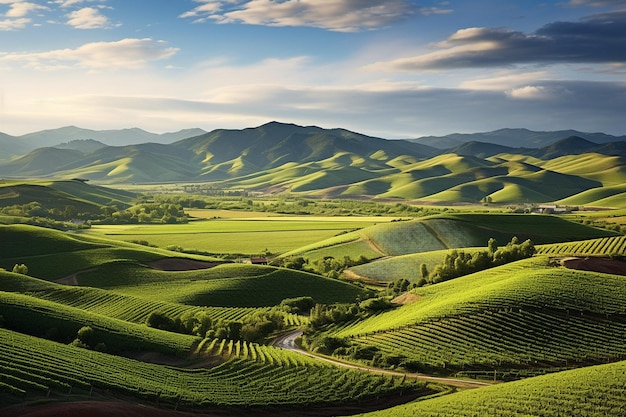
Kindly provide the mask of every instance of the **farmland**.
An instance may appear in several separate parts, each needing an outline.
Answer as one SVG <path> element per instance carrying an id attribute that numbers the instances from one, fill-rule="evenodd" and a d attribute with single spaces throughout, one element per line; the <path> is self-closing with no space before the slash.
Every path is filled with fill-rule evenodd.
<path id="1" fill-rule="evenodd" d="M 125 241 L 142 240 L 163 248 L 171 246 L 179 246 L 185 249 L 218 254 L 261 254 L 268 251 L 272 253 L 282 253 L 303 246 L 327 239 L 345 232 L 383 222 L 389 222 L 393 218 L 377 217 L 285 217 L 240 217 L 235 213 L 236 218 L 225 218 L 200 220 L 181 225 L 117 226 L 113 225 L 92 227 L 87 233 L 94 236 L 102 236 L 112 239 Z M 224 215 L 223 211 L 214 213 Z M 234 216 L 232 211 L 226 215 Z M 205 211 L 202 215 L 208 215 Z"/>
<path id="2" fill-rule="evenodd" d="M 146 407 L 171 411 L 238 413 L 319 411 L 319 415 L 345 415 L 369 411 L 423 397 L 422 401 L 380 411 L 386 415 L 508 415 L 512 413 L 536 413 L 542 401 L 553 414 L 594 415 L 621 411 L 625 405 L 616 393 L 624 387 L 626 279 L 620 275 L 562 267 L 557 261 L 568 257 L 606 257 L 618 261 L 626 252 L 626 239 L 617 231 L 592 226 L 613 217 L 595 212 L 558 216 L 509 213 L 508 208 L 452 208 L 416 218 L 412 216 L 295 214 L 263 211 L 277 202 L 258 200 L 248 204 L 246 210 L 220 208 L 187 210 L 191 221 L 175 224 L 98 224 L 71 233 L 22 224 L 0 225 L 0 350 L 0 400 L 3 406 L 48 403 L 88 400 L 105 402 L 127 398 Z M 533 241 L 537 252 L 531 258 L 505 262 L 437 284 L 417 283 L 421 264 L 432 270 L 454 249 L 472 254 L 485 249 L 492 238 L 504 249 L 512 239 Z M 305 350 L 377 371 L 340 368 L 328 362 L 271 346 L 277 336 L 303 331 L 298 342 Z M 418 380 L 415 372 L 461 379 L 498 380 L 496 386 L 453 393 L 451 388 Z M 349 259 L 362 262 L 332 276 L 315 269 L 321 263 Z M 391 302 L 390 290 L 398 280 L 406 279 L 401 305 Z M 301 206 L 313 212 L 326 203 L 310 202 Z M 345 277 L 381 284 L 389 288 L 370 287 Z M 251 265 L 251 257 L 261 257 L 271 265 Z M 587 405 L 573 401 L 579 394 L 589 399 Z M 591 377 L 599 382 L 595 391 L 586 384 Z"/>

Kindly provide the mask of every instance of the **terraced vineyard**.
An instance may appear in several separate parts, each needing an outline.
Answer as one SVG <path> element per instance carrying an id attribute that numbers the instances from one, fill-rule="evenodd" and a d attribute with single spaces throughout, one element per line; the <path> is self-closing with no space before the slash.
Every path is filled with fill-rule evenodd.
<path id="1" fill-rule="evenodd" d="M 210 369 L 183 369 L 154 365 L 52 342 L 0 329 L 0 348 L 3 354 L 0 360 L 0 391 L 17 397 L 35 394 L 48 396 L 50 391 L 58 393 L 90 395 L 95 391 L 109 390 L 121 394 L 127 394 L 147 402 L 179 408 L 195 406 L 220 406 L 263 407 L 285 404 L 309 407 L 356 401 L 380 395 L 395 393 L 399 395 L 414 390 L 421 390 L 428 393 L 423 384 L 413 382 L 407 383 L 396 378 L 340 369 L 315 363 L 293 363 L 278 356 L 281 366 L 262 361 L 234 358 Z"/>
<path id="2" fill-rule="evenodd" d="M 537 247 L 537 252 L 541 254 L 558 255 L 592 255 L 596 256 L 607 255 L 626 255 L 626 236 L 614 236 L 610 237 L 563 243 L 544 245 Z"/>
<path id="3" fill-rule="evenodd" d="M 342 281 L 334 280 L 303 272 L 265 266 L 232 264 L 220 266 L 208 270 L 181 272 L 168 272 L 158 271 L 132 263 L 116 263 L 104 265 L 93 271 L 85 271 L 77 276 L 78 284 L 104 288 L 118 293 L 160 301 L 199 306 L 238 307 L 267 307 L 279 304 L 283 299 L 309 295 L 319 302 L 351 302 L 359 296 L 366 294 L 367 290 Z M 254 297 L 244 296 L 253 293 Z"/>
<path id="4" fill-rule="evenodd" d="M 439 369 L 444 370 L 547 367 L 618 360 L 626 357 L 626 346 L 623 342 L 623 336 L 626 332 L 626 307 L 623 302 L 626 297 L 626 280 L 619 276 L 549 267 L 547 257 L 538 257 L 487 270 L 443 283 L 413 290 L 418 300 L 413 303 L 359 322 L 336 328 L 331 334 L 340 337 L 348 338 L 351 344 L 363 348 L 372 347 L 385 356 L 398 358 L 408 367 L 415 369 Z"/>
<path id="5" fill-rule="evenodd" d="M 470 391 L 462 392 L 397 407 L 379 412 L 362 415 L 369 417 L 407 417 L 411 416 L 440 417 L 491 416 L 496 417 L 523 416 L 567 416 L 590 417 L 620 416 L 626 414 L 626 405 L 623 400 L 626 389 L 626 361 L 616 363 L 601 365 L 547 375 Z"/>
<path id="6" fill-rule="evenodd" d="M 457 214 L 436 215 L 412 221 L 381 224 L 326 240 L 291 251 L 282 256 L 310 256 L 309 254 L 340 257 L 352 250 L 359 245 L 367 244 L 370 248 L 374 248 L 374 256 L 367 252 L 371 258 L 383 256 L 399 256 L 455 248 L 484 247 L 491 237 L 503 244 L 510 241 L 515 235 L 521 242 L 529 238 L 536 244 L 544 244 L 584 239 L 618 236 L 615 232 L 595 228 L 568 221 L 556 216 L 534 216 L 511 214 L 483 214 L 467 213 Z"/>

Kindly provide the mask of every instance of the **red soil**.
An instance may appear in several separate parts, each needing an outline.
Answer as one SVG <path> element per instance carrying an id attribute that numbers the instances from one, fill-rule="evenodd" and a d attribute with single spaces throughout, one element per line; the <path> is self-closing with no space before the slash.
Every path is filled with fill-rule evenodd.
<path id="1" fill-rule="evenodd" d="M 572 269 L 605 273 L 621 275 L 626 275 L 626 262 L 621 261 L 608 258 L 596 257 L 587 257 L 585 258 L 571 257 L 569 258 L 565 258 L 560 261 L 561 265 L 567 268 Z"/>

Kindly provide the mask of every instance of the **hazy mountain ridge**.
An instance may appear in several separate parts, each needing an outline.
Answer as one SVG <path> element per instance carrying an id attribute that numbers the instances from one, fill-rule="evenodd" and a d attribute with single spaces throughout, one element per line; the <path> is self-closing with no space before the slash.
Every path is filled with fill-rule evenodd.
<path id="1" fill-rule="evenodd" d="M 408 141 L 419 143 L 441 149 L 448 149 L 456 147 L 467 142 L 478 142 L 489 143 L 516 148 L 521 145 L 525 148 L 542 148 L 550 145 L 564 138 L 575 136 L 580 137 L 597 144 L 601 144 L 626 140 L 626 135 L 617 137 L 603 133 L 590 133 L 573 130 L 567 130 L 544 132 L 528 130 L 529 129 L 516 129 L 506 128 L 488 132 L 462 134 L 456 133 L 443 136 L 426 136 L 414 139 Z"/>
<path id="2" fill-rule="evenodd" d="M 541 202 L 568 199 L 593 189 L 608 187 L 603 196 L 610 199 L 622 193 L 622 189 L 614 186 L 626 182 L 626 140 L 599 144 L 578 136 L 563 137 L 542 148 L 517 148 L 499 144 L 471 141 L 449 149 L 441 150 L 409 141 L 376 138 L 342 129 L 332 129 L 271 122 L 258 127 L 239 130 L 221 129 L 166 144 L 148 142 L 123 146 L 108 146 L 94 140 L 69 141 L 58 147 L 40 148 L 18 158 L 0 163 L 0 176 L 11 177 L 83 178 L 105 183 L 207 181 L 218 187 L 228 188 L 233 187 L 268 193 L 287 192 L 328 197 L 352 197 L 389 198 L 453 202 L 476 202 L 488 197 L 497 202 Z M 519 135 L 530 131 L 512 130 Z"/>
<path id="3" fill-rule="evenodd" d="M 110 130 L 94 130 L 81 128 L 74 126 L 61 127 L 63 128 L 45 130 L 26 134 L 19 136 L 13 136 L 0 132 L 0 161 L 12 159 L 39 148 L 50 147 L 60 147 L 78 141 L 96 141 L 108 146 L 122 146 L 149 142 L 167 144 L 187 138 L 204 134 L 207 131 L 197 128 L 184 129 L 179 131 L 160 134 L 153 133 L 137 128 Z"/>

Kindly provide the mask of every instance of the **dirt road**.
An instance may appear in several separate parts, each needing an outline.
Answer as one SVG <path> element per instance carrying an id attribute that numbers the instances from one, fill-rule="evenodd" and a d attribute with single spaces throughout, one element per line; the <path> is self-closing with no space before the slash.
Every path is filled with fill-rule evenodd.
<path id="1" fill-rule="evenodd" d="M 468 389 L 479 388 L 491 385 L 491 383 L 484 382 L 432 376 L 415 373 L 406 373 L 346 363 L 329 357 L 318 355 L 305 351 L 297 347 L 295 340 L 302 335 L 302 331 L 295 331 L 284 335 L 276 340 L 273 344 L 273 346 L 299 353 L 300 354 L 341 367 L 366 371 L 373 373 L 377 373 L 398 376 L 405 376 L 408 378 L 415 378 L 426 381 L 439 383 L 464 389 Z"/>

